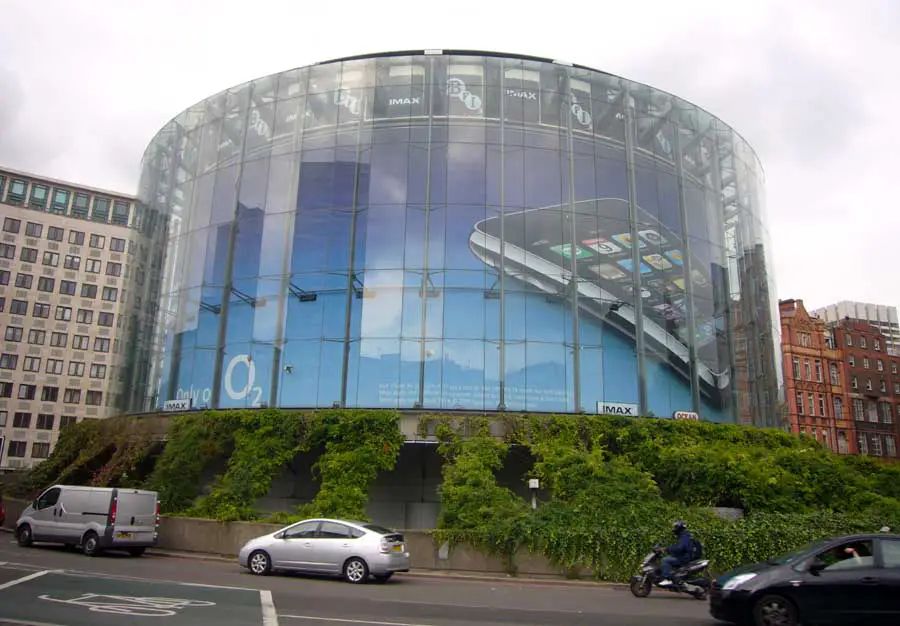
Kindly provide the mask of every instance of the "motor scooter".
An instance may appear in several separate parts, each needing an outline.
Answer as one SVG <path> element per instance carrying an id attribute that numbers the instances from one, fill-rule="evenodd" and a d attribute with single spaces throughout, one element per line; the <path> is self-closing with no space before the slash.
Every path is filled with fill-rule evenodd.
<path id="1" fill-rule="evenodd" d="M 708 569 L 710 561 L 704 558 L 697 559 L 673 570 L 671 585 L 659 585 L 662 580 L 661 571 L 662 559 L 666 550 L 658 543 L 645 558 L 641 565 L 641 573 L 631 578 L 630 589 L 633 595 L 640 598 L 648 597 L 654 587 L 673 593 L 686 593 L 699 600 L 706 600 L 711 581 Z"/>

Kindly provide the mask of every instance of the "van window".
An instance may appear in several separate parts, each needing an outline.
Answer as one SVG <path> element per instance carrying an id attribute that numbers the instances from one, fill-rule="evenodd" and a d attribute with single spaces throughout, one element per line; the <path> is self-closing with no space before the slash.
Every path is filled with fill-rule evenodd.
<path id="1" fill-rule="evenodd" d="M 39 510 L 53 506 L 58 502 L 61 491 L 61 488 L 56 487 L 48 490 L 37 499 L 35 508 Z"/>

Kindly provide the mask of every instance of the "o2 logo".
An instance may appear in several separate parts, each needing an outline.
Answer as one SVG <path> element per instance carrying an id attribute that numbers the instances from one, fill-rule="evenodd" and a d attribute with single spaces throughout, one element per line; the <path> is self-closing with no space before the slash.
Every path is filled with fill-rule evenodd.
<path id="1" fill-rule="evenodd" d="M 244 403 L 251 407 L 257 408 L 261 406 L 263 391 L 261 386 L 256 384 L 256 365 L 248 354 L 240 354 L 233 357 L 228 363 L 223 374 L 223 385 L 225 393 L 231 400 Z M 194 406 L 209 406 L 212 394 L 210 388 L 196 388 L 192 384 L 188 389 L 178 388 L 175 395 L 175 400 L 192 399 Z M 246 380 L 239 374 L 246 368 Z"/>
<path id="2" fill-rule="evenodd" d="M 255 385 L 256 379 L 256 367 L 249 355 L 243 354 L 239 354 L 232 358 L 229 362 L 225 370 L 223 377 L 224 390 L 230 399 L 237 401 L 245 401 L 249 396 L 250 400 L 250 406 L 257 407 L 261 406 L 262 394 L 262 386 Z M 244 386 L 238 389 L 235 388 L 235 371 L 240 367 L 246 367 L 247 371 L 246 382 Z"/>

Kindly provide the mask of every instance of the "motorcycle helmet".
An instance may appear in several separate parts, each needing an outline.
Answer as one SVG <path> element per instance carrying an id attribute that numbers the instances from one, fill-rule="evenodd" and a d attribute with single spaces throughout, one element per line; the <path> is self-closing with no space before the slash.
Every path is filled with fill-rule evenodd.
<path id="1" fill-rule="evenodd" d="M 684 521 L 680 520 L 673 523 L 673 534 L 677 537 L 686 529 L 686 525 Z"/>

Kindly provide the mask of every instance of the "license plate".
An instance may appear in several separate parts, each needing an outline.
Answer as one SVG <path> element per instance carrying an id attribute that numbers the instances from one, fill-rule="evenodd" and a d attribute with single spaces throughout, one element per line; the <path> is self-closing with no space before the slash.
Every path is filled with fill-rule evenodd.
<path id="1" fill-rule="evenodd" d="M 134 534 L 129 532 L 118 532 L 117 534 L 118 538 L 123 539 L 132 539 L 134 538 Z"/>
<path id="2" fill-rule="evenodd" d="M 403 546 L 401 545 L 394 545 L 392 549 L 393 549 L 394 552 L 402 552 Z"/>

